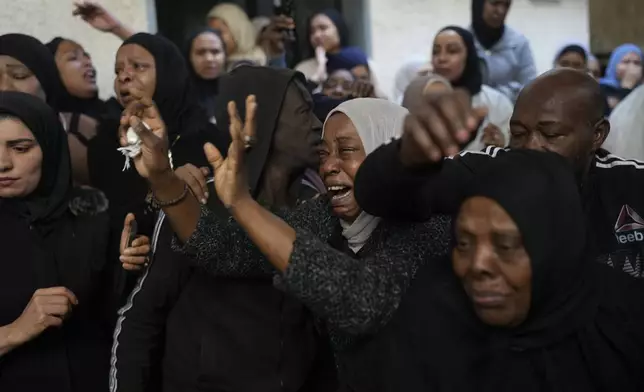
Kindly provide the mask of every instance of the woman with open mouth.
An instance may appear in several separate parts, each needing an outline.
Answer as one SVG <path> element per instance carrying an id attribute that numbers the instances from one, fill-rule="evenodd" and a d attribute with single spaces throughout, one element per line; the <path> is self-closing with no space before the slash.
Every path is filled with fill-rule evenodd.
<path id="1" fill-rule="evenodd" d="M 176 246 L 196 260 L 199 265 L 215 276 L 224 272 L 236 271 L 243 276 L 277 276 L 280 287 L 303 303 L 322 320 L 329 331 L 336 358 L 341 384 L 354 390 L 363 390 L 359 387 L 365 380 L 352 379 L 354 368 L 371 357 L 361 350 L 361 343 L 367 340 L 390 320 L 419 266 L 432 255 L 446 255 L 449 243 L 449 218 L 438 216 L 425 223 L 403 225 L 381 220 L 362 211 L 355 199 L 353 191 L 354 176 L 366 156 L 380 145 L 399 135 L 408 110 L 381 99 L 364 98 L 344 102 L 330 113 L 324 127 L 320 153 L 320 174 L 327 188 L 327 195 L 304 203 L 295 209 L 273 215 L 250 196 L 242 160 L 244 139 L 253 150 L 254 125 L 247 122 L 242 136 L 240 120 L 231 124 L 232 143 L 225 161 L 210 144 L 205 149 L 215 172 L 215 182 L 219 198 L 238 223 L 223 220 L 204 207 L 200 214 L 197 200 L 189 195 L 171 207 L 164 209 L 178 237 Z M 181 192 L 183 182 L 167 178 L 173 173 L 167 173 L 164 180 L 154 180 L 152 187 L 161 194 L 172 195 Z M 146 149 L 138 164 L 151 173 L 164 170 L 146 162 L 161 162 L 152 149 Z M 146 142 L 154 141 L 157 136 L 148 131 Z"/>

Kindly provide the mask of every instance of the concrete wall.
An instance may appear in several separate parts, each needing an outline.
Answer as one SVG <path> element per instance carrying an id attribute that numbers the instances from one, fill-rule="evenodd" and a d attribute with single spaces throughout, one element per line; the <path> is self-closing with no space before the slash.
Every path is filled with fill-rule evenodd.
<path id="1" fill-rule="evenodd" d="M 18 32 L 32 35 L 46 43 L 55 36 L 68 37 L 75 40 L 85 47 L 92 56 L 98 72 L 98 81 L 101 97 L 105 98 L 113 95 L 113 82 L 115 53 L 120 44 L 120 40 L 111 35 L 95 31 L 80 19 L 72 16 L 73 4 L 72 0 L 28 0 L 6 1 L 2 0 L 0 8 L 0 34 Z M 99 2 L 118 16 L 121 21 L 141 31 L 148 31 L 156 29 L 154 6 L 154 0 L 103 0 Z"/>
<path id="2" fill-rule="evenodd" d="M 452 24 L 468 26 L 470 22 L 470 0 L 370 0 L 371 28 L 371 48 L 378 78 L 384 91 L 391 95 L 393 87 L 393 78 L 398 68 L 409 58 L 421 56 L 429 57 L 434 34 L 442 27 Z M 539 72 L 547 71 L 551 66 L 554 55 L 558 48 L 571 41 L 587 44 L 589 40 L 588 13 L 588 0 L 513 0 L 507 24 L 526 35 L 531 44 Z"/>

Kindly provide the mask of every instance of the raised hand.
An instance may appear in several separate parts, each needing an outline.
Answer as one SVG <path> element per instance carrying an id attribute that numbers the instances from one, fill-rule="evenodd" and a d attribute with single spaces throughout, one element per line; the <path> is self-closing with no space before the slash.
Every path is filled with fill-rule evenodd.
<path id="1" fill-rule="evenodd" d="M 470 140 L 471 133 L 477 131 L 478 125 L 487 113 L 487 108 L 472 108 L 469 94 L 465 90 L 458 89 L 437 94 L 417 96 L 409 106 L 410 113 L 405 120 L 400 152 L 401 161 L 406 166 L 417 166 L 441 161 L 445 157 L 452 156 L 458 154 L 463 144 Z"/>
<path id="2" fill-rule="evenodd" d="M 121 27 L 121 22 L 100 4 L 92 1 L 74 2 L 75 8 L 73 12 L 73 16 L 79 16 L 86 22 L 99 31 L 108 32 L 112 32 Z"/>
<path id="3" fill-rule="evenodd" d="M 130 213 L 126 216 L 120 242 L 120 260 L 124 269 L 130 271 L 138 271 L 146 267 L 149 262 L 149 255 L 151 250 L 149 238 L 147 236 L 137 235 L 135 216 Z"/>
<path id="4" fill-rule="evenodd" d="M 138 88 L 132 88 L 129 93 L 134 99 L 127 107 L 122 114 L 119 131 L 120 144 L 124 147 L 128 145 L 127 131 L 131 126 L 141 142 L 141 153 L 133 159 L 137 172 L 143 177 L 152 181 L 157 177 L 161 176 L 171 171 L 171 167 L 168 155 L 168 146 L 167 135 L 165 125 L 157 108 L 152 99 L 146 96 Z M 149 127 L 145 127 L 141 122 L 143 121 Z"/>
<path id="5" fill-rule="evenodd" d="M 78 305 L 78 301 L 75 295 L 71 291 L 64 287 L 49 288 L 36 290 L 20 317 L 10 324 L 11 336 L 14 345 L 21 345 L 37 337 L 49 327 L 58 327 L 62 325 L 65 319 L 71 313 L 73 306 Z"/>
<path id="6" fill-rule="evenodd" d="M 226 160 L 217 148 L 208 142 L 204 147 L 204 151 L 209 163 L 213 168 L 216 190 L 220 200 L 228 208 L 233 208 L 237 202 L 251 197 L 248 186 L 244 164 L 244 156 L 245 150 L 250 149 L 255 139 L 256 124 L 255 117 L 257 106 L 255 96 L 251 95 L 246 98 L 246 110 L 245 123 L 241 120 L 234 102 L 228 102 L 228 112 L 230 119 L 230 133 L 232 141 L 229 148 Z"/>

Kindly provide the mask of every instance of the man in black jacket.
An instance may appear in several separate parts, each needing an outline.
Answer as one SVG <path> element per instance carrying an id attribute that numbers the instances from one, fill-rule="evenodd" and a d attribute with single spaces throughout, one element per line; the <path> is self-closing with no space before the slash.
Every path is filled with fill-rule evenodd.
<path id="1" fill-rule="evenodd" d="M 610 130 L 610 125 L 603 115 L 603 101 L 597 82 L 584 73 L 568 69 L 560 69 L 544 74 L 525 87 L 518 98 L 511 121 L 511 149 L 523 148 L 552 151 L 569 158 L 577 172 L 587 218 L 590 223 L 590 242 L 597 259 L 636 277 L 642 277 L 644 273 L 641 257 L 644 252 L 644 172 L 644 162 L 622 159 L 600 148 Z M 418 97 L 406 121 L 403 137 L 399 140 L 381 147 L 367 157 L 356 176 L 355 193 L 360 205 L 371 214 L 391 219 L 423 221 L 435 213 L 454 213 L 462 200 L 465 186 L 488 161 L 505 152 L 501 148 L 489 147 L 483 152 L 458 152 L 476 130 L 478 122 L 485 114 L 484 110 L 471 108 L 469 97 L 461 91 L 430 97 Z"/>

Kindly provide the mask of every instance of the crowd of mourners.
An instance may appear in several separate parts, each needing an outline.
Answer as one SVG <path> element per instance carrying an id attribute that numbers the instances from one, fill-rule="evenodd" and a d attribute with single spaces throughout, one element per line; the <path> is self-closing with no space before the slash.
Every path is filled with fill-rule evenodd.
<path id="1" fill-rule="evenodd" d="M 551 70 L 538 76 L 528 39 L 505 22 L 512 0 L 473 0 L 471 25 L 442 27 L 425 49 L 432 60 L 402 64 L 392 93 L 383 91 L 366 52 L 350 43 L 349 30 L 340 11 L 329 9 L 312 14 L 306 25 L 309 51 L 301 62 L 289 65 L 294 20 L 286 15 L 251 19 L 243 9 L 229 2 L 216 5 L 180 47 L 161 35 L 134 31 L 97 2 L 78 2 L 73 13 L 93 28 L 123 39 L 114 59 L 114 97 L 100 100 L 90 52 L 71 37 L 58 37 L 46 43 L 17 31 L 0 37 L 0 392 L 211 392 L 644 391 L 644 262 L 644 154 L 644 97 L 641 49 L 632 43 L 614 49 L 605 71 L 585 46 L 571 42 L 558 51 Z"/>

